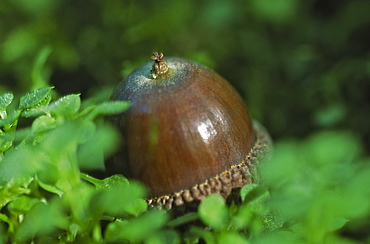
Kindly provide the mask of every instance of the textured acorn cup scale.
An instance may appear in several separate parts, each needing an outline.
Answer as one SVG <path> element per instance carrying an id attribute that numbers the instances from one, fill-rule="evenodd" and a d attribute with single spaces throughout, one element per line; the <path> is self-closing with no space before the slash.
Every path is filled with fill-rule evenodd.
<path id="1" fill-rule="evenodd" d="M 121 173 L 128 177 L 143 182 L 149 190 L 148 205 L 167 209 L 195 201 L 201 201 L 205 196 L 215 193 L 219 194 L 226 198 L 233 189 L 255 181 L 257 176 L 256 165 L 269 152 L 271 145 L 270 137 L 264 128 L 256 122 L 252 122 L 242 98 L 226 80 L 211 70 L 194 62 L 178 58 L 168 58 L 164 59 L 163 54 L 154 53 L 153 62 L 148 63 L 135 70 L 119 84 L 112 96 L 112 100 L 120 100 L 132 102 L 130 109 L 114 118 L 114 122 L 122 133 L 124 144 L 115 160 L 114 167 L 115 173 Z"/>

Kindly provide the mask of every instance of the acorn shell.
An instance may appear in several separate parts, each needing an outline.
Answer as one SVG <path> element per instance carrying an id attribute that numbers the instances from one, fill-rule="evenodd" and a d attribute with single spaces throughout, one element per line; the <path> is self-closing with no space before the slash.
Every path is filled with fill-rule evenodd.
<path id="1" fill-rule="evenodd" d="M 177 58 L 165 58 L 169 69 L 168 74 L 158 79 L 153 79 L 150 74 L 152 63 L 147 63 L 134 71 L 118 85 L 111 100 L 119 100 L 130 101 L 132 104 L 129 110 L 115 118 L 115 123 L 119 126 L 125 142 L 116 164 L 119 168 L 119 172 L 142 182 L 148 187 L 150 199 L 148 203 L 170 208 L 173 204 L 177 205 L 194 200 L 200 200 L 206 195 L 213 193 L 219 193 L 226 196 L 230 193 L 229 189 L 251 182 L 251 174 L 249 165 L 253 164 L 254 152 L 265 152 L 261 148 L 268 148 L 269 142 L 267 133 L 259 126 L 253 127 L 248 111 L 242 99 L 232 86 L 223 78 L 211 70 L 191 61 Z"/>

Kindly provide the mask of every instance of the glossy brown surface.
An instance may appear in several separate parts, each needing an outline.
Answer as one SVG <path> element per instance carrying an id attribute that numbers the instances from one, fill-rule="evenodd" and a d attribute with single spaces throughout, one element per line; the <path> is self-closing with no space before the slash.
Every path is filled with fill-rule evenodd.
<path id="1" fill-rule="evenodd" d="M 192 62 L 175 58 L 165 58 L 171 73 L 167 78 L 157 80 L 151 79 L 149 75 L 152 63 L 146 64 L 129 75 L 117 88 L 113 96 L 112 100 L 124 100 L 132 102 L 132 107 L 125 113 L 118 118 L 123 133 L 126 146 L 121 152 L 126 156 L 120 158 L 119 164 L 123 164 L 124 172 L 123 173 L 141 181 L 148 186 L 151 196 L 159 196 L 190 188 L 226 170 L 232 165 L 240 163 L 245 157 L 254 144 L 254 135 L 251 121 L 246 108 L 240 96 L 224 79 L 212 71 Z"/>

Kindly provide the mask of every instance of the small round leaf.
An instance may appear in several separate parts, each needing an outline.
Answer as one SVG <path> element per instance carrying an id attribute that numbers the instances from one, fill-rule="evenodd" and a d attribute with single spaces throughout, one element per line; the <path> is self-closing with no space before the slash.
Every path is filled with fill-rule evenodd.
<path id="1" fill-rule="evenodd" d="M 214 194 L 207 196 L 200 204 L 198 211 L 200 217 L 203 222 L 213 228 L 217 230 L 221 229 L 225 226 L 228 221 L 228 212 L 224 198 L 217 194 Z"/>

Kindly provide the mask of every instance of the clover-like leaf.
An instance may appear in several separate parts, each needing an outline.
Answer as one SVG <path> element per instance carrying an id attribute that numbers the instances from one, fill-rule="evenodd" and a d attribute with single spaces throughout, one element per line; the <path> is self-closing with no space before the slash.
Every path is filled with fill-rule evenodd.
<path id="1" fill-rule="evenodd" d="M 50 101 L 48 97 L 51 91 L 54 87 L 42 87 L 44 88 L 36 89 L 32 92 L 20 98 L 20 102 L 19 109 L 27 109 L 37 107 L 41 105 L 44 105 L 43 101 L 48 100 Z"/>
<path id="2" fill-rule="evenodd" d="M 89 175 L 82 173 L 80 173 L 80 177 L 84 180 L 91 183 L 92 184 L 98 189 L 107 189 L 113 187 L 120 186 L 124 186 L 129 185 L 129 183 L 128 179 L 123 176 L 118 174 L 114 175 L 111 176 L 104 179 L 100 180 Z"/>
<path id="3" fill-rule="evenodd" d="M 110 224 L 108 226 L 105 233 L 106 240 L 109 242 L 112 241 L 121 241 L 125 240 L 131 243 L 140 243 L 148 238 L 162 227 L 166 222 L 168 217 L 166 213 L 161 211 L 148 211 L 137 218 L 131 219 L 128 221 L 117 221 Z"/>
<path id="4" fill-rule="evenodd" d="M 11 147 L 13 143 L 13 137 L 10 135 L 6 133 L 1 133 L 0 136 L 0 152 L 4 152 L 5 151 Z"/>
<path id="5" fill-rule="evenodd" d="M 62 196 L 64 192 L 59 188 L 56 186 L 51 184 L 47 184 L 43 182 L 39 179 L 38 178 L 37 176 L 36 179 L 36 180 L 40 187 L 49 192 L 56 194 L 60 196 Z"/>
<path id="6" fill-rule="evenodd" d="M 23 214 L 30 210 L 34 205 L 40 202 L 40 200 L 36 198 L 32 198 L 26 195 L 23 195 L 19 197 L 10 202 L 7 206 L 8 211 L 9 211 L 15 215 L 18 215 Z"/>
<path id="7" fill-rule="evenodd" d="M 183 242 L 181 242 L 180 235 L 176 231 L 172 230 L 162 230 L 158 231 L 149 236 L 149 238 L 145 240 L 145 243 L 148 244 L 172 244 L 185 243 Z M 190 243 L 190 242 L 184 242 L 186 243 Z M 193 243 L 195 243 L 196 242 L 191 242 Z"/>
<path id="8" fill-rule="evenodd" d="M 10 105 L 13 100 L 14 96 L 12 93 L 6 93 L 0 96 L 0 118 L 4 119 L 6 115 L 6 113 L 5 111 L 8 105 Z"/>
<path id="9" fill-rule="evenodd" d="M 113 153 L 120 143 L 119 142 L 119 138 L 115 130 L 110 126 L 100 126 L 96 127 L 90 120 L 89 123 L 84 123 L 79 133 L 84 133 L 80 137 L 82 145 L 80 147 L 77 153 L 77 157 L 80 167 L 85 170 L 87 169 L 90 170 L 94 169 L 97 170 L 104 170 L 105 167 L 104 160 L 106 158 Z"/>
<path id="10" fill-rule="evenodd" d="M 231 231 L 227 231 L 229 232 L 223 232 L 219 235 L 217 239 L 218 243 L 234 243 L 243 244 L 247 244 L 249 243 L 246 238 L 239 234 L 239 233 Z"/>
<path id="11" fill-rule="evenodd" d="M 29 184 L 33 181 L 33 178 L 28 176 L 22 176 L 24 177 L 19 177 L 8 180 L 6 185 L 4 186 L 0 186 L 0 209 L 5 206 L 10 202 L 16 199 L 20 196 L 25 195 L 30 193 L 32 191 L 28 188 Z M 0 175 L 0 181 L 4 182 L 5 177 L 1 177 L 1 173 Z"/>
<path id="12" fill-rule="evenodd" d="M 223 197 L 217 194 L 212 194 L 208 196 L 200 203 L 198 211 L 200 217 L 203 222 L 213 228 L 217 230 L 219 230 L 223 228 L 227 223 L 228 219 L 228 210 L 225 201 Z"/>
<path id="13" fill-rule="evenodd" d="M 55 118 L 44 115 L 37 118 L 36 118 L 32 124 L 32 132 L 34 133 L 38 133 L 43 132 L 56 127 L 57 125 Z"/>
<path id="14" fill-rule="evenodd" d="M 64 117 L 70 117 L 76 114 L 80 107 L 81 103 L 80 94 L 70 94 L 72 95 L 67 95 L 59 99 L 51 105 L 51 110 L 49 111 L 53 114 Z"/>
<path id="15" fill-rule="evenodd" d="M 128 109 L 131 105 L 131 103 L 130 102 L 122 101 L 111 101 L 107 102 L 104 102 L 100 104 L 96 105 L 92 111 L 91 110 L 90 116 L 93 118 L 99 115 L 108 115 L 120 113 Z"/>
<path id="16" fill-rule="evenodd" d="M 4 130 L 6 131 L 10 128 L 11 128 L 13 124 L 16 124 L 16 122 L 18 119 L 21 113 L 21 110 L 15 110 L 7 115 L 6 118 L 2 119 L 0 117 L 0 127 L 8 127 Z"/>
<path id="17" fill-rule="evenodd" d="M 133 214 L 135 215 L 139 212 L 146 210 L 147 204 L 142 201 L 137 199 L 143 199 L 145 196 L 145 188 L 141 185 L 131 181 L 129 185 L 115 185 L 102 189 L 95 194 L 92 199 L 90 208 L 92 213 L 96 214 L 100 214 L 104 213 L 113 216 L 120 216 L 128 214 Z"/>
<path id="18" fill-rule="evenodd" d="M 46 106 L 50 103 L 51 99 L 51 96 L 49 95 L 45 97 L 45 99 L 40 102 L 37 106 L 31 108 L 25 109 L 27 110 L 22 111 L 22 116 L 25 117 L 35 117 L 40 116 L 45 114 L 49 114 L 50 107 L 48 106 Z"/>
<path id="19" fill-rule="evenodd" d="M 241 198 L 243 201 L 244 202 L 257 202 L 258 204 L 261 203 L 268 198 L 269 194 L 269 193 L 266 188 L 261 186 L 257 184 L 255 184 L 251 183 L 253 184 L 248 184 L 242 187 L 240 193 Z"/>
<path id="20" fill-rule="evenodd" d="M 42 235 L 46 236 L 51 234 L 55 230 L 58 228 L 66 228 L 67 224 L 68 224 L 60 201 L 55 200 L 48 204 L 41 202 L 36 204 L 25 214 L 24 219 L 21 223 L 17 229 L 15 233 L 15 239 L 17 243 L 23 243 L 33 237 L 37 235 Z"/>
<path id="21" fill-rule="evenodd" d="M 14 230 L 13 223 L 9 218 L 7 215 L 3 214 L 0 213 L 0 221 L 7 223 L 9 227 L 8 228 L 9 232 L 15 231 Z M 0 230 L 0 237 L 1 235 L 2 234 L 3 234 Z M 0 239 L 1 241 L 1 237 Z"/>

